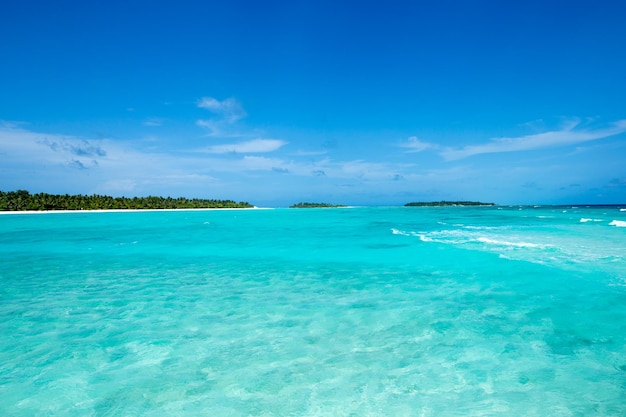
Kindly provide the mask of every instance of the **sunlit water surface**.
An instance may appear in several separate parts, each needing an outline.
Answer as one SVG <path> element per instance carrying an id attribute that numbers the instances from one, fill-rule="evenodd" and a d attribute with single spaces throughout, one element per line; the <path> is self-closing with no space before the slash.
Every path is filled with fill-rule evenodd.
<path id="1" fill-rule="evenodd" d="M 626 210 L 620 207 L 446 207 L 442 208 L 378 208 L 26 214 L 0 215 L 0 416 L 490 416 L 626 416 Z"/>

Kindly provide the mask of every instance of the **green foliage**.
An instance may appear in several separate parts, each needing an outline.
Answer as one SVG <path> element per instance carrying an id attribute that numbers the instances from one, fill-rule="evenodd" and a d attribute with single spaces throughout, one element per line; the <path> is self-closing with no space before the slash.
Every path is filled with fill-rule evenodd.
<path id="1" fill-rule="evenodd" d="M 492 206 L 496 204 L 492 203 L 486 203 L 470 201 L 440 201 L 438 202 L 411 202 L 404 205 L 407 207 L 421 207 L 428 206 L 426 207 L 435 206 Z"/>
<path id="2" fill-rule="evenodd" d="M 145 197 L 113 197 L 101 195 L 57 195 L 44 193 L 32 194 L 24 190 L 8 192 L 0 191 L 0 211 L 19 211 L 30 210 L 34 211 L 53 210 L 102 210 L 107 209 L 111 210 L 120 209 L 169 209 L 212 208 L 252 208 L 253 206 L 246 202 L 236 202 L 229 200 L 199 199 L 189 199 L 182 197 L 178 198 L 149 196 Z"/>
<path id="3" fill-rule="evenodd" d="M 330 208 L 347 207 L 344 205 L 335 205 L 324 203 L 317 203 L 301 202 L 288 207 L 291 208 Z"/>

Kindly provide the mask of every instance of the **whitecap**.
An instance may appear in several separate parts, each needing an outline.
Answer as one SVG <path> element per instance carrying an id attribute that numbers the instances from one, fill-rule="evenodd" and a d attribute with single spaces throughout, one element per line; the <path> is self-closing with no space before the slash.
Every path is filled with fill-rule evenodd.
<path id="1" fill-rule="evenodd" d="M 620 212 L 626 212 L 626 208 L 620 208 L 620 210 L 619 208 Z"/>
<path id="2" fill-rule="evenodd" d="M 424 234 L 418 234 L 419 237 L 422 242 L 434 242 L 435 240 L 429 237 Z"/>
<path id="3" fill-rule="evenodd" d="M 463 225 L 464 229 L 473 230 L 477 230 L 481 231 L 486 230 L 496 230 L 501 229 L 501 227 L 489 226 L 479 226 L 467 225 L 469 226 L 464 226 Z"/>
<path id="4" fill-rule="evenodd" d="M 610 222 L 609 225 L 619 227 L 626 227 L 626 221 L 616 220 L 614 220 Z"/>
<path id="5" fill-rule="evenodd" d="M 581 223 L 592 222 L 600 222 L 604 220 L 600 219 L 597 219 L 585 218 L 581 218 L 580 221 Z"/>
<path id="6" fill-rule="evenodd" d="M 414 232 L 406 232 L 398 229 L 392 228 L 391 230 L 394 235 L 411 236 L 416 236 L 418 235 Z"/>
<path id="7" fill-rule="evenodd" d="M 484 243 L 495 245 L 506 246 L 519 247 L 542 248 L 546 246 L 527 242 L 517 242 L 498 240 L 488 238 L 484 237 L 478 237 L 477 241 Z"/>

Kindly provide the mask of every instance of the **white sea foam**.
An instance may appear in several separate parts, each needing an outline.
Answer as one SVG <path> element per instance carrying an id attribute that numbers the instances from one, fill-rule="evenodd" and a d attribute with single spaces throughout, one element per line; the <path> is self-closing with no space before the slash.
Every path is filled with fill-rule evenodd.
<path id="1" fill-rule="evenodd" d="M 393 234 L 397 235 L 413 237 L 418 237 L 423 242 L 429 242 L 452 244 L 462 244 L 470 242 L 472 239 L 467 237 L 467 234 L 460 230 L 450 230 L 427 232 L 404 231 L 393 228 L 391 230 Z"/>
<path id="2" fill-rule="evenodd" d="M 609 225 L 619 227 L 626 227 L 626 221 L 616 220 L 614 220 L 610 222 Z"/>
<path id="3" fill-rule="evenodd" d="M 435 240 L 427 236 L 425 235 L 427 234 L 418 234 L 419 237 L 422 242 L 434 242 Z"/>
<path id="4" fill-rule="evenodd" d="M 625 212 L 626 210 L 626 208 L 620 208 L 620 210 L 619 208 L 620 212 Z"/>
<path id="5" fill-rule="evenodd" d="M 412 231 L 408 232 L 393 228 L 392 233 L 397 235 L 417 237 L 423 242 L 432 243 L 430 242 L 458 245 L 463 245 L 480 243 L 495 247 L 524 248 L 537 248 L 544 249 L 550 246 L 548 245 L 523 241 L 506 240 L 489 237 L 481 233 L 474 232 L 470 232 L 463 230 L 446 230 L 427 232 L 416 232 Z M 474 229 L 480 229 L 478 226 Z"/>
<path id="6" fill-rule="evenodd" d="M 581 223 L 592 222 L 600 222 L 604 220 L 600 219 L 584 218 L 581 218 L 580 221 Z"/>
<path id="7" fill-rule="evenodd" d="M 500 240 L 492 239 L 484 237 L 478 237 L 477 241 L 484 243 L 495 245 L 504 246 L 518 247 L 539 248 L 544 248 L 547 246 L 539 244 L 526 242 L 516 242 Z"/>
<path id="8" fill-rule="evenodd" d="M 465 229 L 472 230 L 496 230 L 501 229 L 501 227 L 487 226 L 478 226 L 468 225 L 466 226 L 462 225 Z"/>
<path id="9" fill-rule="evenodd" d="M 391 230 L 394 235 L 408 236 L 412 236 L 414 237 L 419 236 L 421 235 L 417 233 L 412 231 L 410 232 L 403 231 L 398 229 L 392 228 Z"/>

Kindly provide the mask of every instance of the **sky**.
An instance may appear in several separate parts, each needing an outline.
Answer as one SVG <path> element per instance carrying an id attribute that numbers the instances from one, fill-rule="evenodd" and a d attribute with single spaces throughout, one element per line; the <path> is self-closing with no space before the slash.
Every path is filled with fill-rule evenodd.
<path id="1" fill-rule="evenodd" d="M 429 1 L 297 1 L 157 1 L 20 1 L 4 2 L 0 11 L 0 190 L 122 196 L 161 196 L 228 199 L 277 208 L 302 201 L 357 205 L 395 205 L 415 201 L 468 200 L 509 204 L 626 204 L 626 2 L 621 0 Z"/>

